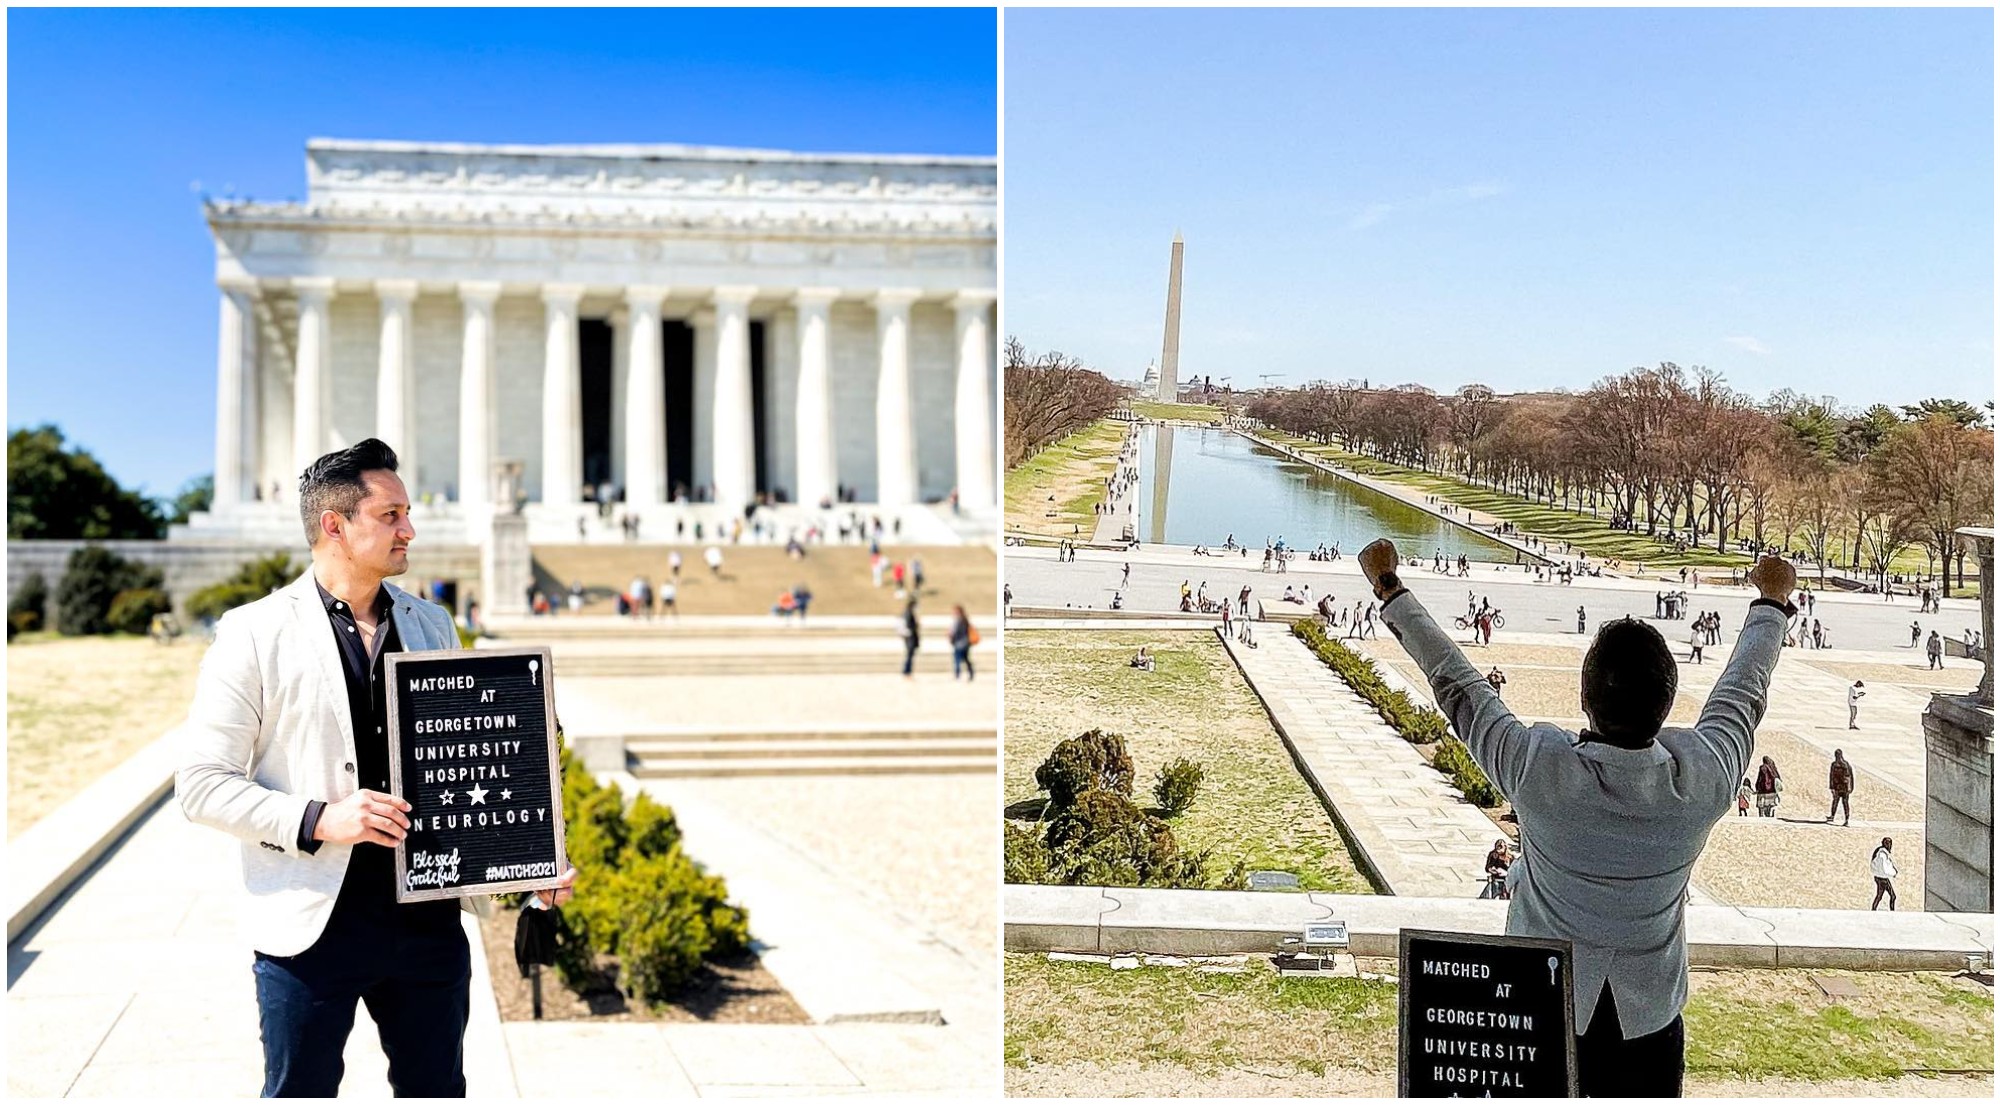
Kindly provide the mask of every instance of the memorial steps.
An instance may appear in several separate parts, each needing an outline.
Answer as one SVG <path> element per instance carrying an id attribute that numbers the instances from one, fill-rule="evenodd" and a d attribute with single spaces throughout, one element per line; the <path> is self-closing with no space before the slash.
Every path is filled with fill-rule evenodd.
<path id="1" fill-rule="evenodd" d="M 802 583 L 812 591 L 811 615 L 898 615 L 902 607 L 886 574 L 882 587 L 872 586 L 866 545 L 812 545 L 803 559 L 790 558 L 782 545 L 720 545 L 724 557 L 720 574 L 711 573 L 702 557 L 707 544 L 537 545 L 533 549 L 535 581 L 551 599 L 566 598 L 571 583 L 582 582 L 586 590 L 583 615 L 615 613 L 615 596 L 625 591 L 635 577 L 645 577 L 655 587 L 669 576 L 668 556 L 678 550 L 684 558 L 676 604 L 681 615 L 768 614 L 779 595 Z M 882 553 L 892 561 L 922 560 L 926 576 L 919 607 L 924 613 L 947 614 L 952 603 L 963 603 L 973 613 L 991 611 L 997 603 L 997 563 L 990 546 L 885 546 Z"/>
<path id="2" fill-rule="evenodd" d="M 630 773 L 639 778 L 991 773 L 997 770 L 997 736 L 992 729 L 887 730 L 861 728 L 784 731 L 708 731 L 626 736 L 624 746 Z"/>

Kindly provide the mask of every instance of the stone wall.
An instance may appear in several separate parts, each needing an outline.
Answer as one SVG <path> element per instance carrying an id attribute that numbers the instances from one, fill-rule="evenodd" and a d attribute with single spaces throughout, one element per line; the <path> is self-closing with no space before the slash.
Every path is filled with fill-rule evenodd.
<path id="1" fill-rule="evenodd" d="M 1926 839 L 1924 903 L 1925 910 L 1991 913 L 1993 900 L 1993 667 L 1989 648 L 1982 649 L 1985 670 L 1978 690 L 1969 695 L 1936 694 L 1922 717 L 1926 743 Z M 1968 538 L 1980 557 L 1982 640 L 1991 642 L 1993 629 L 1993 535 L 1991 529 L 1959 530 Z"/>
<path id="2" fill-rule="evenodd" d="M 123 540 L 96 542 L 121 557 L 160 568 L 176 612 L 184 615 L 186 598 L 199 589 L 232 576 L 244 562 L 279 552 L 289 552 L 301 570 L 309 559 L 301 542 L 295 545 L 224 542 L 211 543 Z M 89 542 L 73 541 L 14 540 L 8 542 L 7 586 L 10 597 L 31 573 L 41 572 L 53 595 L 71 553 Z M 476 584 L 480 572 L 479 551 L 474 547 L 437 546 L 428 548 L 413 545 L 409 572 L 394 583 L 421 592 L 429 578 L 462 579 Z"/>

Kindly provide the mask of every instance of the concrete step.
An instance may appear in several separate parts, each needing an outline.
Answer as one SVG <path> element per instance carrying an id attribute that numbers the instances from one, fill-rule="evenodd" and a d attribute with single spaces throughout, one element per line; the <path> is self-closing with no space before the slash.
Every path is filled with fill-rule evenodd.
<path id="1" fill-rule="evenodd" d="M 896 757 L 828 756 L 775 760 L 716 760 L 685 758 L 640 758 L 632 765 L 631 774 L 640 778 L 853 775 L 918 774 L 989 774 L 997 771 L 997 760 L 991 754 L 984 756 Z"/>
<path id="2" fill-rule="evenodd" d="M 766 760 L 784 758 L 816 759 L 825 757 L 876 759 L 894 757 L 928 758 L 945 757 L 986 757 L 990 762 L 996 751 L 996 741 L 991 733 L 982 738 L 904 739 L 851 738 L 826 740 L 791 739 L 761 740 L 736 739 L 705 742 L 694 740 L 667 742 L 652 741 L 627 744 L 627 754 L 643 760 Z"/>
<path id="3" fill-rule="evenodd" d="M 791 730 L 690 728 L 681 730 L 657 730 L 641 733 L 627 733 L 624 738 L 628 750 L 669 750 L 679 747 L 735 742 L 752 742 L 925 741 L 936 740 L 981 741 L 990 747 L 998 738 L 992 727 L 952 727 L 921 729 L 885 729 L 856 726 Z"/>

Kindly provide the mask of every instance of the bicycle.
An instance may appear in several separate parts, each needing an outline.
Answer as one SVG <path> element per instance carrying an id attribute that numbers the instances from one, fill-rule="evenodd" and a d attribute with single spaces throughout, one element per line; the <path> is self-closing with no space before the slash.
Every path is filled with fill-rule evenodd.
<path id="1" fill-rule="evenodd" d="M 1477 617 L 1454 616 L 1453 621 L 1454 627 L 1460 629 L 1473 629 L 1477 623 Z M 1505 620 L 1503 615 L 1497 610 L 1492 610 L 1488 615 L 1492 629 L 1497 630 L 1504 628 Z"/>

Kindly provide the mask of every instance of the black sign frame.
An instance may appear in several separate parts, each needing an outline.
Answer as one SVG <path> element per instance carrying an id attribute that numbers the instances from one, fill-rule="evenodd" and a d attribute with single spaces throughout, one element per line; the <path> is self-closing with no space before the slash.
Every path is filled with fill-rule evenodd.
<path id="1" fill-rule="evenodd" d="M 391 792 L 415 804 L 405 793 L 403 722 L 398 679 L 425 665 L 445 661 L 487 660 L 517 657 L 538 660 L 540 695 L 548 760 L 551 822 L 557 869 L 556 875 L 495 882 L 462 882 L 452 887 L 411 890 L 408 886 L 408 837 L 395 846 L 396 901 L 401 904 L 557 888 L 567 862 L 566 827 L 562 806 L 562 769 L 552 688 L 554 677 L 551 649 L 546 645 L 495 649 L 447 649 L 392 652 L 385 657 L 387 728 Z"/>
<path id="2" fill-rule="evenodd" d="M 1410 1098 L 1412 1051 L 1411 997 L 1414 974 L 1411 954 L 1413 941 L 1424 940 L 1463 945 L 1531 949 L 1555 955 L 1559 959 L 1563 1053 L 1568 1097 L 1579 1097 L 1574 1002 L 1573 946 L 1568 940 L 1417 929 L 1400 929 L 1398 946 L 1398 1050 L 1397 1095 Z M 1544 1093 L 1532 1092 L 1513 1096 L 1548 1096 Z M 1469 1086 L 1467 1096 L 1484 1096 Z"/>

